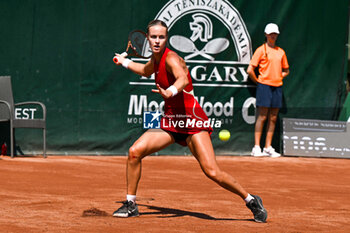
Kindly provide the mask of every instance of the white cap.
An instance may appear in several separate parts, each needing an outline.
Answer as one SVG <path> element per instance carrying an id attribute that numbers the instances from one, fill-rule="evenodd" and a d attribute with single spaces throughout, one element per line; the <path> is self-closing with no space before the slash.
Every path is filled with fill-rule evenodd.
<path id="1" fill-rule="evenodd" d="M 273 23 L 270 23 L 266 25 L 264 32 L 267 34 L 275 33 L 279 34 L 280 33 L 278 27 L 279 26 Z"/>

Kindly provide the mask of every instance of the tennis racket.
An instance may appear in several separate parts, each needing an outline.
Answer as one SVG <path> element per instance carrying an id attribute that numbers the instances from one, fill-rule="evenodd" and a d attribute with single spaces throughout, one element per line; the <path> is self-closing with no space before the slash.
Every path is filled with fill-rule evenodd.
<path id="1" fill-rule="evenodd" d="M 133 30 L 135 31 L 130 32 L 128 37 L 128 41 L 126 51 L 121 54 L 120 55 L 124 57 L 131 56 L 142 58 L 146 59 L 151 57 L 152 53 L 151 49 L 150 49 L 146 34 L 142 31 L 138 30 Z M 112 60 L 116 63 L 118 62 L 118 58 L 115 56 Z"/>

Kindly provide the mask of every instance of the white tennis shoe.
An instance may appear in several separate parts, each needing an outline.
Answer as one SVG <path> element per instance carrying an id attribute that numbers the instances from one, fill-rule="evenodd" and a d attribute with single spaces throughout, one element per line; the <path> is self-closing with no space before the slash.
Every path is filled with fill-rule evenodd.
<path id="1" fill-rule="evenodd" d="M 261 150 L 260 146 L 256 145 L 255 145 L 252 150 L 251 155 L 251 156 L 258 157 L 264 156 Z"/>
<path id="2" fill-rule="evenodd" d="M 261 156 L 267 156 L 275 158 L 279 157 L 282 155 L 279 153 L 275 152 L 275 149 L 271 146 L 267 148 L 264 148 L 262 153 L 263 155 Z"/>

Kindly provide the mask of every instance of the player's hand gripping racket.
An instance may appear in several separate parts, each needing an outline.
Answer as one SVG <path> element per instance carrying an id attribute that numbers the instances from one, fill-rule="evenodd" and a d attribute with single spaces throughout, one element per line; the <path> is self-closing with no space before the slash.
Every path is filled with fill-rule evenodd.
<path id="1" fill-rule="evenodd" d="M 119 55 L 123 57 L 132 56 L 142 58 L 146 58 L 146 59 L 151 57 L 152 53 L 149 47 L 147 38 L 146 34 L 142 31 L 138 30 L 131 31 L 128 37 L 128 41 L 126 51 Z M 115 63 L 119 62 L 118 61 L 118 57 L 116 56 L 112 58 Z"/>

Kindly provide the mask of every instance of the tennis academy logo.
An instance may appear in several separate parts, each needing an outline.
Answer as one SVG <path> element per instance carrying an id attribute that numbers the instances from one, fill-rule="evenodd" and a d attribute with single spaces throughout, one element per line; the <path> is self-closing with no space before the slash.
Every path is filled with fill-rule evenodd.
<path id="1" fill-rule="evenodd" d="M 170 44 L 174 49 L 188 54 L 184 57 L 187 62 L 194 58 L 203 59 L 207 61 L 212 61 L 217 60 L 212 56 L 225 52 L 232 42 L 235 48 L 238 63 L 247 64 L 250 60 L 252 54 L 251 41 L 245 25 L 238 11 L 226 0 L 173 0 L 168 2 L 159 13 L 156 18 L 164 21 L 169 26 L 169 32 L 174 30 L 186 33 L 186 29 L 191 34 L 190 37 L 183 35 L 173 35 L 170 33 Z M 197 48 L 196 43 L 203 43 L 205 45 Z M 232 38 L 226 39 L 227 31 Z M 218 37 L 219 34 L 225 35 L 225 38 Z M 223 31 L 223 25 L 227 29 Z M 226 60 L 221 62 L 228 64 Z M 214 29 L 214 24 L 216 25 Z"/>
<path id="2" fill-rule="evenodd" d="M 247 113 L 246 109 L 255 103 L 249 95 L 244 103 L 235 104 L 234 95 L 219 99 L 214 95 L 208 95 L 211 91 L 203 90 L 209 88 L 222 88 L 228 91 L 232 92 L 233 88 L 237 91 L 242 88 L 255 87 L 249 80 L 246 70 L 252 56 L 252 47 L 250 37 L 246 27 L 239 13 L 228 0 L 169 0 L 158 13 L 155 18 L 163 21 L 168 25 L 169 31 L 169 47 L 184 58 L 189 69 L 194 87 L 204 87 L 201 89 L 195 88 L 195 92 L 197 100 L 204 110 L 208 117 L 219 119 L 224 123 L 232 124 L 234 108 L 242 108 L 242 112 Z M 141 117 L 141 111 L 151 111 L 162 110 L 163 102 L 155 103 L 151 96 L 145 95 L 130 95 L 128 117 L 128 123 L 142 122 L 141 119 L 137 120 L 137 116 Z M 129 82 L 130 86 L 154 86 L 154 75 L 147 77 L 141 77 L 137 80 Z M 242 116 L 246 123 L 251 124 L 255 122 L 255 116 L 250 116 L 246 114 Z M 143 59 L 134 59 L 132 60 L 147 61 Z M 202 92 L 206 94 L 201 96 Z"/>

